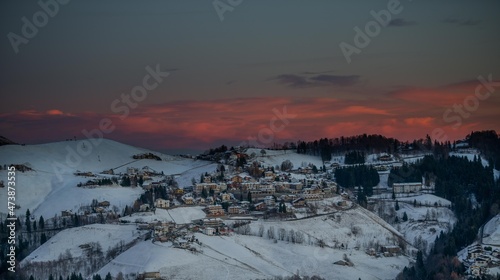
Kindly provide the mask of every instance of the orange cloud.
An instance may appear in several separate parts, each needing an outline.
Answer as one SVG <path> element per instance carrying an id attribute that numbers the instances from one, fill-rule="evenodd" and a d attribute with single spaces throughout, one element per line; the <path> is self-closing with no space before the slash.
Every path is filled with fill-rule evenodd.
<path id="1" fill-rule="evenodd" d="M 451 125 L 441 121 L 444 109 L 422 103 L 417 106 L 413 99 L 417 98 L 416 91 L 401 91 L 399 97 L 407 95 L 408 101 L 401 98 L 381 100 L 349 100 L 333 98 L 309 98 L 275 97 L 246 98 L 199 101 L 179 101 L 153 105 L 142 104 L 137 108 L 131 110 L 129 115 L 122 120 L 119 115 L 88 112 L 71 114 L 55 109 L 42 112 L 34 110 L 27 110 L 16 113 L 0 114 L 0 131 L 9 131 L 14 136 L 6 135 L 16 141 L 25 142 L 36 137 L 45 141 L 63 140 L 76 136 L 81 138 L 83 129 L 89 131 L 99 128 L 100 119 L 107 118 L 111 119 L 116 129 L 105 137 L 132 144 L 156 149 L 173 148 L 207 148 L 217 144 L 236 145 L 245 140 L 258 138 L 264 136 L 272 142 L 306 140 L 363 134 L 379 134 L 404 140 L 410 140 L 423 137 L 441 124 L 450 138 L 463 137 L 472 130 L 487 129 L 495 129 L 500 130 L 500 126 L 495 117 L 498 100 L 493 97 L 487 102 L 481 103 L 481 107 L 467 119 L 463 119 L 463 125 L 456 129 L 451 129 Z M 290 116 L 283 122 L 283 114 Z"/>
<path id="2" fill-rule="evenodd" d="M 405 124 L 409 125 L 410 126 L 422 126 L 427 127 L 433 124 L 434 118 L 430 117 L 416 117 L 414 118 L 407 118 L 404 120 Z"/>
<path id="3" fill-rule="evenodd" d="M 46 111 L 46 114 L 51 115 L 64 115 L 64 114 L 61 110 L 53 109 L 51 110 Z"/>
<path id="4" fill-rule="evenodd" d="M 343 110 L 342 111 L 343 113 L 348 114 L 361 114 L 380 115 L 391 115 L 386 110 L 374 108 L 363 106 L 350 106 Z"/>

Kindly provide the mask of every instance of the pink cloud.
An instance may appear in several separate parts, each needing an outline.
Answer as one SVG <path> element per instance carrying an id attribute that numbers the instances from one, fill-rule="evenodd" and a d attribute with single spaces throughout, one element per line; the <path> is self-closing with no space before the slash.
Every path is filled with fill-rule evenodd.
<path id="1" fill-rule="evenodd" d="M 492 116 L 496 116 L 497 99 L 493 98 L 487 102 L 468 119 L 463 120 L 464 124 L 457 129 L 450 129 L 451 125 L 442 121 L 443 108 L 436 108 L 436 105 L 416 104 L 416 90 L 399 92 L 396 98 L 385 100 L 349 100 L 333 98 L 298 98 L 270 97 L 227 99 L 203 101 L 179 101 L 153 105 L 143 105 L 131 111 L 130 115 L 122 120 L 119 115 L 88 112 L 70 114 L 58 109 L 54 109 L 43 112 L 28 110 L 7 114 L 0 114 L 0 131 L 9 132 L 5 136 L 19 142 L 31 143 L 60 140 L 74 137 L 83 138 L 82 129 L 90 130 L 99 128 L 99 123 L 104 117 L 112 120 L 115 130 L 104 137 L 155 149 L 176 148 L 208 148 L 216 143 L 237 144 L 249 138 L 256 139 L 261 131 L 269 132 L 272 125 L 284 128 L 272 134 L 273 141 L 310 140 L 326 137 L 348 136 L 365 133 L 372 134 L 381 134 L 403 140 L 410 140 L 423 137 L 440 125 L 446 130 L 450 137 L 463 137 L 472 130 L 487 129 L 499 129 L 500 125 Z M 283 114 L 283 110 L 294 115 L 286 124 L 281 122 L 276 115 Z M 440 102 L 445 105 L 444 98 Z"/>

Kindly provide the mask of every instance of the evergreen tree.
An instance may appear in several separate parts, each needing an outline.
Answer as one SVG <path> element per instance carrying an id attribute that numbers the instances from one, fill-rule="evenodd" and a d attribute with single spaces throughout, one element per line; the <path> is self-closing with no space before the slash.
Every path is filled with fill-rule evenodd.
<path id="1" fill-rule="evenodd" d="M 318 172 L 318 170 L 316 166 L 314 164 L 312 167 L 312 172 L 315 174 L 319 173 Z"/>
<path id="2" fill-rule="evenodd" d="M 45 226 L 45 224 L 43 216 L 40 216 L 38 224 L 39 224 L 39 228 L 42 230 L 44 230 Z"/>
<path id="3" fill-rule="evenodd" d="M 408 217 L 406 212 L 404 212 L 402 220 L 405 222 L 408 221 Z"/>
<path id="4" fill-rule="evenodd" d="M 41 236 L 40 241 L 40 245 L 44 244 L 47 240 L 46 234 L 44 233 L 42 233 Z"/>
<path id="5" fill-rule="evenodd" d="M 112 277 L 109 271 L 105 278 L 105 280 L 112 280 Z"/>
<path id="6" fill-rule="evenodd" d="M 247 199 L 251 204 L 252 202 L 252 196 L 250 190 L 247 195 Z"/>
<path id="7" fill-rule="evenodd" d="M 31 224 L 30 219 L 31 215 L 29 209 L 27 209 L 26 214 L 25 220 L 25 224 L 27 229 L 27 232 L 31 233 Z"/>
<path id="8" fill-rule="evenodd" d="M 398 201 L 396 199 L 395 210 L 398 211 L 400 209 Z"/>

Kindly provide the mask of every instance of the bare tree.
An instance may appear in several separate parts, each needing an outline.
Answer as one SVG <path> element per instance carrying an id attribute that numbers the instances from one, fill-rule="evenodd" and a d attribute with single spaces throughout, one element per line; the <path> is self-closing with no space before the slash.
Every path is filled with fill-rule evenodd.
<path id="1" fill-rule="evenodd" d="M 270 239 L 275 239 L 275 231 L 274 226 L 271 226 L 268 230 L 267 232 L 269 240 Z"/>
<path id="2" fill-rule="evenodd" d="M 259 227 L 259 232 L 258 233 L 259 237 L 263 237 L 264 233 L 264 226 L 261 224 Z"/>
<path id="3" fill-rule="evenodd" d="M 286 231 L 284 228 L 280 228 L 278 231 L 278 236 L 280 241 L 281 240 L 283 241 L 285 239 Z"/>

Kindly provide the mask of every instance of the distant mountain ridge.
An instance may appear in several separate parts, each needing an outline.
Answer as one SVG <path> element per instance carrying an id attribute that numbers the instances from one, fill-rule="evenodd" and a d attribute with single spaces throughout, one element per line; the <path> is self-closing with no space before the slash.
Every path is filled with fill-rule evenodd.
<path id="1" fill-rule="evenodd" d="M 0 137 L 0 146 L 5 145 L 18 145 L 18 143 L 16 143 L 13 141 L 5 137 L 1 136 Z"/>

